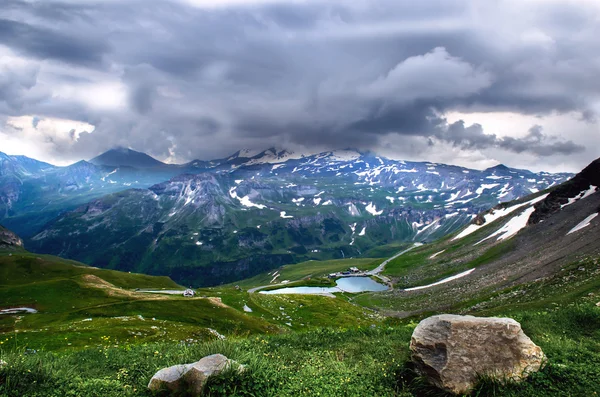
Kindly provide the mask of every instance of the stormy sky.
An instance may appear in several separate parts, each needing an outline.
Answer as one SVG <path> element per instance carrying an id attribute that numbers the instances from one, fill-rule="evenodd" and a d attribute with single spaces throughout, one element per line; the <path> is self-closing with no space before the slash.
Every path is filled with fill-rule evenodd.
<path id="1" fill-rule="evenodd" d="M 59 165 L 90 158 L 114 146 L 127 146 L 150 154 L 163 161 L 175 162 L 223 157 L 241 148 L 261 149 L 273 146 L 308 152 L 347 147 L 370 150 L 391 158 L 434 161 L 483 168 L 501 162 L 514 167 L 553 171 L 577 171 L 600 155 L 600 2 L 593 0 L 275 0 L 2 0 L 0 8 L 0 152 L 23 154 Z"/>

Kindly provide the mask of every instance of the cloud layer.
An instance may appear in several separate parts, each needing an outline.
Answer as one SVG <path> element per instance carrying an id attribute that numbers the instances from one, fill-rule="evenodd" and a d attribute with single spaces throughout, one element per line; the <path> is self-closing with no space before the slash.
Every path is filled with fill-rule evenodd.
<path id="1" fill-rule="evenodd" d="M 0 15 L 0 137 L 18 146 L 42 145 L 49 159 L 85 159 L 116 145 L 130 146 L 163 159 L 178 161 L 223 156 L 241 147 L 294 146 L 313 148 L 359 147 L 406 157 L 451 161 L 444 156 L 452 151 L 463 164 L 479 164 L 486 156 L 515 165 L 560 163 L 573 170 L 599 155 L 591 149 L 600 143 L 596 115 L 600 107 L 600 42 L 596 39 L 600 7 L 594 2 L 500 0 L 493 2 L 470 0 L 413 2 L 408 0 L 302 1 L 146 1 L 4 0 Z M 511 114 L 536 117 L 537 122 L 519 125 L 517 129 L 492 133 L 490 122 L 447 121 L 448 113 Z M 76 127 L 66 127 L 47 120 L 73 120 Z M 20 126 L 24 116 L 33 120 L 26 134 Z M 562 128 L 577 123 L 577 134 Z M 89 125 L 91 133 L 78 132 L 82 125 Z"/>

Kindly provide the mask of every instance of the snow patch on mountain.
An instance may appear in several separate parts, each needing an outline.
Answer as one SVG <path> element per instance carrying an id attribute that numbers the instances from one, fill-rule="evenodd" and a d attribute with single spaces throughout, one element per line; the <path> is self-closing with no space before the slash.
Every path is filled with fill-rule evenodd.
<path id="1" fill-rule="evenodd" d="M 535 209 L 532 205 L 520 214 L 512 218 L 501 228 L 487 237 L 480 241 L 475 244 L 475 246 L 491 238 L 498 236 L 497 241 L 508 239 L 515 235 L 521 230 L 526 227 L 528 222 L 531 215 L 535 210 Z"/>
<path id="2" fill-rule="evenodd" d="M 590 185 L 589 189 L 581 192 L 576 196 L 572 198 L 569 198 L 567 203 L 562 205 L 561 204 L 561 209 L 589 196 L 593 194 L 597 191 L 598 187 L 596 186 Z"/>
<path id="3" fill-rule="evenodd" d="M 105 181 L 107 177 L 109 177 L 111 175 L 115 174 L 118 170 L 119 169 L 114 169 L 114 170 L 103 177 L 100 179 L 103 181 Z"/>
<path id="4" fill-rule="evenodd" d="M 415 287 L 404 289 L 404 291 L 414 291 L 428 288 L 449 282 L 466 276 L 472 273 L 475 269 L 471 269 L 466 271 L 450 277 L 446 278 L 434 283 L 422 286 Z"/>
<path id="5" fill-rule="evenodd" d="M 447 250 L 443 250 L 441 251 L 440 251 L 436 253 L 435 253 L 429 257 L 429 259 L 433 259 L 441 254 Z"/>
<path id="6" fill-rule="evenodd" d="M 365 206 L 365 210 L 375 216 L 381 215 L 383 212 L 383 210 L 377 211 L 376 207 L 372 202 Z"/>
<path id="7" fill-rule="evenodd" d="M 356 151 L 352 150 L 334 150 L 327 155 L 327 160 L 331 161 L 340 162 L 345 162 L 357 160 L 361 157 L 361 154 Z"/>
<path id="8" fill-rule="evenodd" d="M 352 234 L 354 234 L 356 229 L 357 223 L 355 223 L 351 225 L 348 226 L 351 228 Z"/>
<path id="9" fill-rule="evenodd" d="M 485 221 L 486 221 L 483 225 L 479 225 L 471 224 L 459 234 L 453 238 L 453 241 L 458 240 L 471 234 L 485 226 L 507 215 L 520 208 L 528 206 L 533 206 L 534 204 L 543 200 L 549 195 L 545 194 L 525 203 L 515 205 L 511 207 L 500 209 L 493 210 L 489 213 L 484 215 Z"/>
<path id="10" fill-rule="evenodd" d="M 230 161 L 237 158 L 251 158 L 261 153 L 261 150 L 249 149 L 242 149 L 240 150 L 230 157 L 227 159 Z"/>
<path id="11" fill-rule="evenodd" d="M 480 195 L 485 191 L 483 190 L 492 189 L 496 187 L 500 185 L 498 184 L 483 184 L 476 190 L 476 194 Z"/>
<path id="12" fill-rule="evenodd" d="M 586 218 L 576 226 L 570 230 L 567 234 L 568 235 L 583 229 L 589 226 L 590 226 L 591 221 L 596 218 L 599 214 L 600 213 L 594 213 Z"/>
<path id="13" fill-rule="evenodd" d="M 236 189 L 237 188 L 233 187 L 229 190 L 229 193 L 232 198 L 236 199 L 244 206 L 250 208 L 254 207 L 260 209 L 265 209 L 267 205 L 253 203 L 248 195 L 241 198 L 237 195 Z"/>
<path id="14" fill-rule="evenodd" d="M 249 161 L 243 165 L 248 166 L 259 164 L 275 164 L 287 162 L 289 160 L 300 159 L 306 156 L 303 154 L 297 154 L 293 152 L 285 150 L 280 150 L 272 148 L 262 152 L 257 155 L 252 157 Z"/>
<path id="15" fill-rule="evenodd" d="M 348 210 L 351 216 L 360 216 L 360 213 L 356 207 L 353 203 L 349 203 L 348 206 Z"/>

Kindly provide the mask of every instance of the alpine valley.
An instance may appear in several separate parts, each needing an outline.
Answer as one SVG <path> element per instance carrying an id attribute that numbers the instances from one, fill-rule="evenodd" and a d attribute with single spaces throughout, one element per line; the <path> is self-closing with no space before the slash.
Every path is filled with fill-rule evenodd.
<path id="1" fill-rule="evenodd" d="M 286 264 L 307 261 L 379 256 L 395 253 L 403 244 L 432 241 L 455 231 L 474 220 L 479 213 L 500 204 L 543 191 L 567 180 L 571 174 L 534 173 L 501 165 L 481 171 L 436 163 L 397 161 L 351 149 L 309 154 L 300 154 L 273 148 L 263 151 L 241 150 L 226 158 L 209 161 L 198 160 L 178 165 L 163 163 L 145 154 L 118 147 L 88 161 L 81 161 L 66 167 L 57 167 L 22 156 L 0 155 L 0 223 L 20 235 L 30 250 L 77 260 L 97 267 L 169 276 L 177 282 L 188 285 L 207 286 L 244 279 Z"/>
<path id="2" fill-rule="evenodd" d="M 395 162 L 367 154 L 346 151 L 285 159 L 294 155 L 267 152 L 253 159 L 236 156 L 212 164 L 201 172 L 180 174 L 148 187 L 122 190 L 128 179 L 117 179 L 122 168 L 148 182 L 158 174 L 173 173 L 174 166 L 90 165 L 91 177 L 71 190 L 54 186 L 54 194 L 70 205 L 85 198 L 75 193 L 122 187 L 62 213 L 25 239 L 0 226 L 0 396 L 156 396 L 147 383 L 159 369 L 219 353 L 246 366 L 244 372 L 230 371 L 210 378 L 202 395 L 309 396 L 449 396 L 414 370 L 410 347 L 418 321 L 437 313 L 514 318 L 545 355 L 544 366 L 520 383 L 483 377 L 473 385 L 473 396 L 586 396 L 598 391 L 600 336 L 600 158 L 574 176 L 537 174 L 500 167 L 478 171 L 427 163 Z M 4 164 L 12 164 L 16 191 L 36 179 L 55 182 L 65 169 L 34 163 L 39 170 L 24 167 L 24 159 L 11 157 Z M 169 277 L 98 268 L 42 252 L 82 258 L 88 263 L 119 268 L 128 257 L 129 269 L 169 273 L 185 281 L 176 282 Z M 363 279 L 382 288 L 359 290 L 337 288 L 341 281 Z M 194 289 L 195 296 L 185 297 L 183 282 L 220 283 L 230 279 L 233 283 Z M 12 201 L 8 220 L 26 216 L 36 220 L 37 213 L 18 213 L 23 195 Z M 318 294 L 288 293 L 290 288 L 317 288 Z M 216 264 L 207 257 L 218 254 L 231 260 Z M 216 270 L 236 266 L 238 274 Z M 348 270 L 364 275 L 357 278 L 347 277 Z M 110 260 L 103 263 L 103 251 Z"/>

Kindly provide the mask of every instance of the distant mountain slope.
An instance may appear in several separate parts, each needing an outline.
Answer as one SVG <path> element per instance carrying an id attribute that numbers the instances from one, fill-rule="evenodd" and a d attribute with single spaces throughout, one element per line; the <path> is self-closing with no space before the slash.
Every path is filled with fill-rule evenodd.
<path id="1" fill-rule="evenodd" d="M 475 221 L 462 230 L 435 243 L 418 248 L 390 263 L 385 272 L 396 279 L 396 289 L 392 295 L 385 297 L 381 295 L 379 305 L 410 311 L 418 311 L 422 308 L 433 309 L 478 299 L 480 308 L 491 306 L 494 301 L 526 291 L 525 285 L 540 285 L 549 281 L 571 287 L 585 282 L 586 278 L 599 276 L 600 246 L 600 192 L 593 184 L 599 162 L 595 161 L 571 181 L 566 182 L 550 192 L 542 193 L 514 202 L 504 204 L 477 217 Z M 533 223 L 532 218 L 541 208 L 543 216 Z M 449 277 L 456 277 L 453 281 L 432 285 Z M 556 206 L 557 200 L 563 204 Z"/>
<path id="2" fill-rule="evenodd" d="M 437 205 L 450 207 L 472 206 L 476 212 L 502 201 L 508 201 L 566 180 L 570 174 L 531 173 L 525 170 L 515 170 L 502 166 L 480 171 L 438 164 L 396 161 L 349 149 L 312 154 L 308 153 L 293 153 L 287 150 L 272 148 L 263 151 L 241 150 L 226 158 L 208 161 L 195 160 L 181 165 L 161 163 L 145 154 L 128 149 L 118 148 L 104 153 L 92 160 L 99 164 L 125 164 L 121 165 L 98 165 L 83 160 L 67 167 L 57 167 L 22 156 L 10 156 L 0 153 L 0 221 L 27 238 L 38 232 L 42 226 L 56 216 L 77 206 L 104 195 L 132 188 L 146 188 L 180 175 L 204 173 L 228 175 L 231 179 L 251 183 L 265 183 L 279 187 L 322 183 L 308 180 L 315 178 L 321 180 L 326 187 L 334 177 L 337 185 L 353 186 L 355 190 L 368 190 L 373 193 L 380 192 L 379 197 L 368 209 L 376 212 L 388 203 L 397 207 L 406 204 L 424 206 L 436 200 L 443 200 Z M 323 205 L 339 204 L 341 198 L 321 199 L 314 197 L 314 202 Z M 297 205 L 305 208 L 307 201 Z M 432 230 L 421 232 L 427 236 Z M 362 210 L 353 208 L 354 213 Z M 288 211 L 286 216 L 294 216 Z"/>
<path id="3" fill-rule="evenodd" d="M 92 164 L 83 160 L 65 167 L 57 167 L 22 156 L 10 156 L 0 153 L 0 221 L 23 236 L 27 237 L 35 233 L 47 222 L 61 213 L 73 209 L 77 206 L 103 195 L 128 189 L 134 187 L 147 187 L 168 179 L 182 172 L 179 167 L 151 168 L 136 168 L 124 166 L 115 167 Z"/>
<path id="4" fill-rule="evenodd" d="M 239 152 L 225 160 L 230 165 L 201 174 L 183 174 L 144 190 L 132 190 L 99 198 L 50 222 L 27 242 L 33 249 L 80 260 L 97 266 L 167 275 L 184 284 L 211 285 L 246 278 L 284 264 L 313 259 L 320 260 L 360 256 L 373 247 L 397 241 L 432 241 L 456 230 L 473 219 L 478 213 L 504 201 L 528 195 L 566 180 L 567 174 L 534 173 L 502 166 L 480 171 L 439 164 L 397 161 L 349 150 L 298 156 L 274 149 L 259 153 Z"/>
<path id="5" fill-rule="evenodd" d="M 135 151 L 127 148 L 120 147 L 118 148 L 112 149 L 88 161 L 96 165 L 117 167 L 121 167 L 123 166 L 143 169 L 146 168 L 158 168 L 167 166 L 166 164 L 159 161 L 144 153 Z"/>

